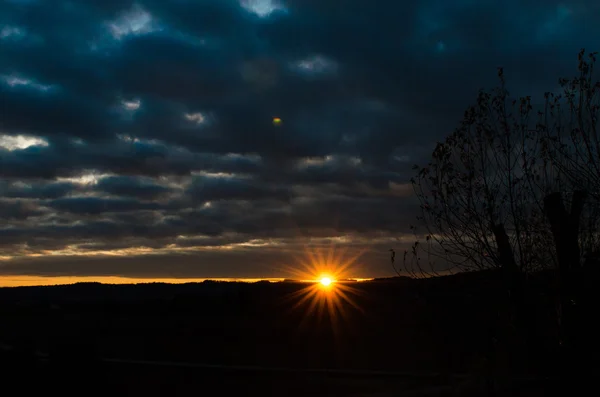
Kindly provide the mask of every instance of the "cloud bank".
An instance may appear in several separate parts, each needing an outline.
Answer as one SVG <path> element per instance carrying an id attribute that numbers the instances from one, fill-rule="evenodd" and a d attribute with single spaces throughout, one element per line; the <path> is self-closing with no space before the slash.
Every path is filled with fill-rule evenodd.
<path id="1" fill-rule="evenodd" d="M 334 246 L 353 252 L 366 250 L 352 276 L 389 275 L 387 249 L 412 242 L 409 225 L 415 222 L 416 204 L 409 181 L 412 164 L 426 164 L 434 144 L 452 131 L 479 89 L 496 84 L 496 67 L 503 66 L 513 94 L 539 95 L 558 86 L 557 78 L 574 74 L 578 49 L 600 48 L 600 5 L 593 1 L 408 1 L 396 2 L 312 0 L 85 1 L 9 0 L 0 6 L 0 274 L 65 275 L 122 275 L 140 277 L 287 277 L 281 266 L 289 266 L 309 248 Z M 283 123 L 274 126 L 273 117 L 280 117 Z"/>

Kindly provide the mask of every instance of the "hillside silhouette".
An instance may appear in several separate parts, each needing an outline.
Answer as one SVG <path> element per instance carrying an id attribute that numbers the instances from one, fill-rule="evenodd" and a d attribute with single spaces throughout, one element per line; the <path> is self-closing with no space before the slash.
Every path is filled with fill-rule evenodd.
<path id="1" fill-rule="evenodd" d="M 173 285 L 169 284 L 107 285 L 88 283 L 61 286 L 0 288 L 1 343 L 12 348 L 1 353 L 5 366 L 10 362 L 11 372 L 37 371 L 41 374 L 71 373 L 86 368 L 85 378 L 73 375 L 71 381 L 84 378 L 88 383 L 104 377 L 107 386 L 132 387 L 140 382 L 139 376 L 159 370 L 151 367 L 130 369 L 125 365 L 103 363 L 101 359 L 110 359 L 278 368 L 405 371 L 416 375 L 438 373 L 443 375 L 482 373 L 491 357 L 507 377 L 544 377 L 553 372 L 555 351 L 554 298 L 552 291 L 553 274 L 549 272 L 535 274 L 528 280 L 531 323 L 537 336 L 535 345 L 526 349 L 517 342 L 502 346 L 490 346 L 490 339 L 507 340 L 494 334 L 498 329 L 498 314 L 504 311 L 503 284 L 498 272 L 486 271 L 423 279 L 402 277 L 350 283 L 354 289 L 353 300 L 359 310 L 344 302 L 339 305 L 345 315 L 336 318 L 326 311 L 320 317 L 314 311 L 305 318 L 310 302 L 290 310 L 290 296 L 308 285 L 291 281 L 275 283 L 208 282 Z M 206 370 L 167 368 L 152 376 L 157 381 L 162 377 L 180 378 L 187 370 L 206 377 Z"/>

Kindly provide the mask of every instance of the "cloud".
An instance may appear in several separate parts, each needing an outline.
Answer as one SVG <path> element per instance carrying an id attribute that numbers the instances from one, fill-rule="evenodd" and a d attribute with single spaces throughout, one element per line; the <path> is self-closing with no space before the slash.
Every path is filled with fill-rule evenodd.
<path id="1" fill-rule="evenodd" d="M 0 201 L 0 219 L 11 221 L 12 220 L 24 220 L 31 217 L 41 214 L 42 212 L 38 206 L 34 203 L 30 201 L 20 200 L 6 200 L 4 199 Z"/>
<path id="2" fill-rule="evenodd" d="M 79 187 L 72 183 L 59 182 L 47 183 L 26 184 L 21 182 L 22 183 L 4 183 L 0 184 L 0 190 L 2 197 L 8 198 L 43 199 L 57 199 L 76 191 Z"/>
<path id="3" fill-rule="evenodd" d="M 113 176 L 111 177 L 103 178 L 96 184 L 96 190 L 97 190 L 116 196 L 120 196 L 137 198 L 142 199 L 157 199 L 165 196 L 173 191 L 169 187 L 160 185 L 149 178 L 144 178 L 129 176 Z"/>
<path id="4" fill-rule="evenodd" d="M 426 164 L 436 142 L 452 132 L 479 89 L 496 85 L 496 67 L 503 65 L 512 95 L 537 95 L 557 89 L 557 78 L 574 74 L 579 48 L 598 49 L 600 29 L 592 22 L 600 6 L 591 0 L 559 1 L 428 1 L 380 2 L 317 0 L 86 1 L 78 2 L 15 1 L 0 4 L 0 249 L 3 274 L 90 274 L 206 276 L 267 274 L 307 245 L 328 241 L 351 249 L 366 249 L 363 274 L 388 275 L 386 251 L 391 245 L 406 246 L 412 239 L 408 226 L 415 223 L 417 207 L 409 182 L 413 163 Z"/>

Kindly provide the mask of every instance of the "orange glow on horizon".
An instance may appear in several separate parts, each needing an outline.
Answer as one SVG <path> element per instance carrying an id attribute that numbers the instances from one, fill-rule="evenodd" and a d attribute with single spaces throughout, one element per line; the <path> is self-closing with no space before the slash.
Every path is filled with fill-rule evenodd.
<path id="1" fill-rule="evenodd" d="M 104 284 L 136 284 L 159 283 L 179 284 L 190 283 L 200 283 L 206 281 L 241 282 L 252 283 L 262 281 L 277 282 L 281 282 L 285 280 L 284 278 L 140 278 L 116 276 L 41 276 L 19 275 L 0 275 L 0 287 L 46 286 L 63 285 L 68 285 L 78 283 L 85 283 L 98 282 Z M 367 279 L 357 278 L 348 280 L 355 282 L 369 281 L 373 279 Z M 302 282 L 314 283 L 321 280 L 296 280 Z M 331 280 L 333 283 L 338 282 L 335 280 Z"/>
<path id="2" fill-rule="evenodd" d="M 180 284 L 189 283 L 200 283 L 208 280 L 217 281 L 242 282 L 247 282 L 251 283 L 260 281 L 279 282 L 284 280 L 281 278 L 139 278 L 116 276 L 41 276 L 19 275 L 12 275 L 8 276 L 4 275 L 0 277 L 0 287 L 46 286 L 76 284 L 74 283 L 97 282 L 104 284 L 135 284 L 158 283 Z"/>

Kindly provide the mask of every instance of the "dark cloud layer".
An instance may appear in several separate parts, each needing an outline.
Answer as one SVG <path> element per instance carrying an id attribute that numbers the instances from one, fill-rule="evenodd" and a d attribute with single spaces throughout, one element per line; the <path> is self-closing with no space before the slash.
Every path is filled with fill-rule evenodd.
<path id="1" fill-rule="evenodd" d="M 286 276 L 277 269 L 305 247 L 325 244 L 371 250 L 363 258 L 359 276 L 388 274 L 385 252 L 391 244 L 408 244 L 417 206 L 409 184 L 412 164 L 426 162 L 435 143 L 451 132 L 479 89 L 496 84 L 496 67 L 503 66 L 513 95 L 538 95 L 557 88 L 558 77 L 573 75 L 579 48 L 598 49 L 600 6 L 594 1 L 409 1 L 317 0 L 85 1 L 9 0 L 0 5 L 0 274 L 172 276 Z M 272 125 L 274 116 L 283 119 L 279 126 Z"/>

